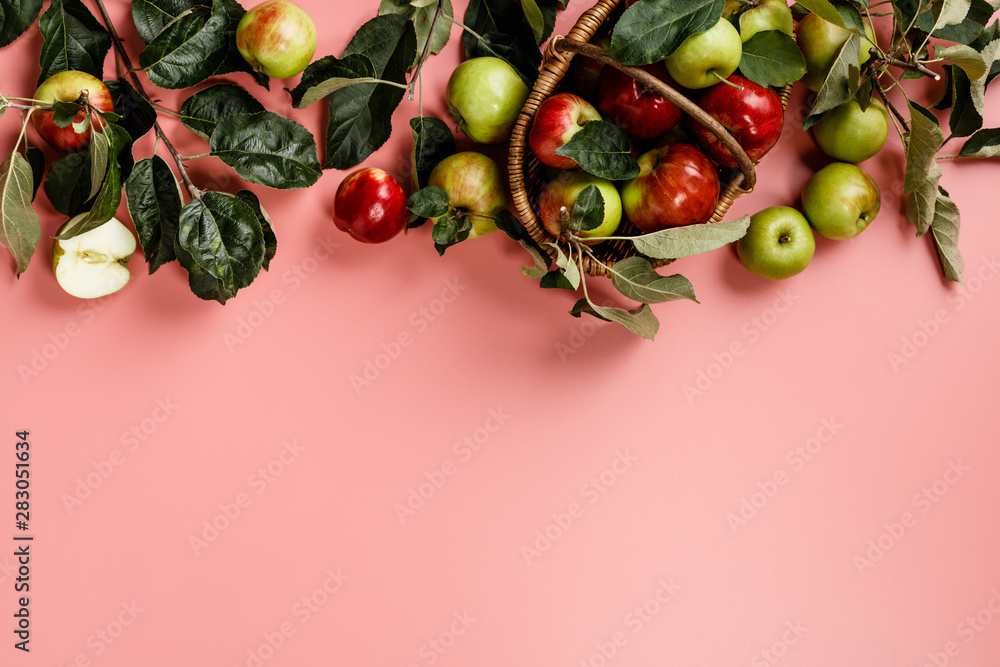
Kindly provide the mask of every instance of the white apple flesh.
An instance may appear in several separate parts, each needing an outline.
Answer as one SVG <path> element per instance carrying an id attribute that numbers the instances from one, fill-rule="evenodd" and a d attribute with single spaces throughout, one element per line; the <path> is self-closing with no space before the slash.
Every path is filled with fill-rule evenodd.
<path id="1" fill-rule="evenodd" d="M 116 219 L 112 218 L 101 226 L 69 239 L 56 239 L 53 248 L 53 268 L 57 282 L 67 293 L 75 297 L 85 299 L 98 298 L 116 292 L 127 284 L 130 278 L 128 262 L 137 245 L 136 240 L 131 231 Z M 59 234 L 74 223 L 75 218 L 61 228 Z"/>

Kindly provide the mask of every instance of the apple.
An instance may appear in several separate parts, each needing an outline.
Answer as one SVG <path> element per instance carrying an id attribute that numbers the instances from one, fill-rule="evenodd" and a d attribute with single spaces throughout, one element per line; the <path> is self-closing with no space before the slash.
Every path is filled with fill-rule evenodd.
<path id="1" fill-rule="evenodd" d="M 784 110 L 779 96 L 772 88 L 761 86 L 734 73 L 726 79 L 735 86 L 723 85 L 714 86 L 699 94 L 697 104 L 725 127 L 755 163 L 775 145 L 780 136 L 783 126 Z M 739 167 L 738 162 L 728 149 L 710 129 L 692 118 L 690 124 L 692 132 L 703 151 L 718 164 L 727 167 Z"/>
<path id="2" fill-rule="evenodd" d="M 558 93 L 544 100 L 537 110 L 528 137 L 528 145 L 539 161 L 548 166 L 560 169 L 574 169 L 580 165 L 573 159 L 554 152 L 563 146 L 588 122 L 603 119 L 595 107 L 583 98 L 571 93 Z"/>
<path id="3" fill-rule="evenodd" d="M 604 64 L 594 59 L 580 55 L 576 55 L 572 59 L 568 76 L 573 92 L 587 99 L 596 98 L 599 76 L 605 68 Z M 596 44 L 606 51 L 611 47 L 611 35 L 604 35 L 596 40 Z"/>
<path id="4" fill-rule="evenodd" d="M 86 299 L 103 297 L 119 290 L 129 282 L 130 273 L 127 265 L 132 254 L 137 248 L 136 239 L 128 228 L 114 217 L 97 228 L 68 239 L 58 239 L 53 243 L 52 266 L 57 281 L 64 291 L 73 296 Z M 59 229 L 60 234 L 76 222 L 77 218 L 73 218 Z"/>
<path id="5" fill-rule="evenodd" d="M 446 93 L 446 106 L 462 132 L 474 142 L 486 144 L 501 143 L 509 138 L 515 122 L 529 94 L 529 89 L 511 65 L 499 58 L 486 56 L 466 60 L 453 71 L 448 81 Z"/>
<path id="6" fill-rule="evenodd" d="M 597 108 L 604 118 L 618 125 L 632 138 L 645 139 L 655 137 L 671 129 L 681 119 L 682 111 L 675 104 L 654 90 L 648 88 L 629 75 L 613 67 L 605 67 L 599 78 L 597 98 Z M 670 85 L 676 85 L 668 77 L 662 64 L 652 64 L 641 69 Z"/>
<path id="7" fill-rule="evenodd" d="M 85 93 L 90 105 L 103 112 L 113 112 L 113 103 L 110 92 L 101 80 L 86 72 L 67 70 L 53 75 L 44 81 L 35 92 L 34 99 L 41 104 L 49 105 L 53 102 L 78 102 Z M 60 127 L 54 123 L 52 110 L 41 110 L 31 113 L 32 123 L 41 137 L 56 150 L 75 152 L 85 150 L 90 143 L 91 129 L 90 125 L 82 132 L 76 132 L 72 125 Z M 88 109 L 81 109 L 74 118 L 74 123 L 86 120 Z M 102 123 L 91 123 L 100 130 Z"/>
<path id="8" fill-rule="evenodd" d="M 334 222 L 337 227 L 359 241 L 366 243 L 382 243 L 394 237 L 405 228 L 408 222 L 407 196 L 398 182 L 389 174 L 382 169 L 370 167 L 354 170 L 342 181 L 336 193 L 334 204 Z"/>
<path id="9" fill-rule="evenodd" d="M 454 154 L 445 158 L 435 166 L 428 178 L 427 185 L 443 188 L 448 194 L 451 214 L 467 218 L 472 227 L 468 238 L 479 238 L 497 230 L 494 218 L 497 213 L 508 206 L 506 182 L 500 167 L 492 158 L 478 152 L 466 151 Z"/>
<path id="10" fill-rule="evenodd" d="M 781 280 L 802 272 L 810 262 L 815 252 L 815 237 L 806 218 L 796 209 L 783 206 L 773 206 L 765 209 L 751 216 L 750 223 L 746 233 L 736 244 L 737 254 L 742 264 L 750 271 L 759 276 L 774 280 Z"/>
<path id="11" fill-rule="evenodd" d="M 317 45 L 316 27 L 305 11 L 287 0 L 267 0 L 249 11 L 241 18 L 236 31 L 236 45 L 239 52 L 253 69 L 273 78 L 286 79 L 298 75 L 311 62 Z"/>
<path id="12" fill-rule="evenodd" d="M 795 30 L 796 40 L 806 62 L 806 72 L 800 81 L 811 90 L 818 91 L 827 75 L 838 51 L 852 33 L 848 30 L 828 21 L 815 14 L 810 13 L 800 21 Z M 858 64 L 864 64 L 870 57 L 869 49 L 875 44 L 875 37 L 869 24 L 865 22 L 864 31 L 868 40 L 862 39 Z"/>
<path id="13" fill-rule="evenodd" d="M 687 37 L 664 62 L 671 77 L 681 86 L 692 89 L 706 88 L 716 84 L 732 74 L 737 68 L 742 57 L 742 42 L 739 31 L 726 19 L 720 18 L 716 25 L 704 32 Z"/>
<path id="14" fill-rule="evenodd" d="M 622 200 L 625 214 L 642 232 L 649 233 L 672 227 L 705 222 L 712 216 L 717 206 L 720 189 L 720 183 L 716 168 L 700 150 L 686 143 L 673 143 L 647 151 L 638 158 L 641 173 L 622 187 Z"/>
<path id="15" fill-rule="evenodd" d="M 618 190 L 611 181 L 595 176 L 581 170 L 563 171 L 554 179 L 546 183 L 539 196 L 538 207 L 540 220 L 547 231 L 553 236 L 558 238 L 569 232 L 565 226 L 579 196 L 586 187 L 593 185 L 597 187 L 604 201 L 604 214 L 602 223 L 594 229 L 575 231 L 575 235 L 587 244 L 598 243 L 601 237 L 611 236 L 617 229 L 622 219 L 622 202 Z"/>
<path id="16" fill-rule="evenodd" d="M 742 41 L 745 42 L 759 32 L 776 30 L 791 36 L 794 30 L 793 16 L 789 7 L 784 0 L 760 0 L 759 2 L 742 13 L 739 18 L 739 31 Z"/>
<path id="17" fill-rule="evenodd" d="M 805 216 L 815 231 L 824 237 L 836 240 L 843 240 L 855 237 L 867 228 L 879 212 L 881 201 L 878 185 L 872 177 L 857 165 L 841 162 L 834 162 L 822 168 L 811 177 L 804 186 L 801 197 Z"/>
<path id="18" fill-rule="evenodd" d="M 870 158 L 880 151 L 885 143 L 888 135 L 888 118 L 886 109 L 880 101 L 873 99 L 867 110 L 862 111 L 858 102 L 853 99 L 824 113 L 822 117 L 812 128 L 814 136 L 821 150 L 830 157 L 843 162 L 858 163 Z"/>

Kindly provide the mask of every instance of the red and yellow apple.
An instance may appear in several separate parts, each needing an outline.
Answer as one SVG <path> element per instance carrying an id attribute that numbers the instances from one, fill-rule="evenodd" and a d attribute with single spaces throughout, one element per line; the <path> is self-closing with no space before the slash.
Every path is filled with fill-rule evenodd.
<path id="1" fill-rule="evenodd" d="M 624 185 L 621 192 L 624 211 L 627 218 L 643 232 L 649 233 L 672 227 L 708 222 L 716 208 L 720 190 L 719 176 L 714 165 L 700 150 L 686 143 L 674 143 L 650 150 L 639 157 L 640 174 Z"/>
<path id="2" fill-rule="evenodd" d="M 595 176 L 581 170 L 562 171 L 556 178 L 546 183 L 539 196 L 538 206 L 539 216 L 545 229 L 557 239 L 566 233 L 566 226 L 578 198 L 585 188 L 593 184 L 600 193 L 604 203 L 604 212 L 603 221 L 596 228 L 588 230 L 578 230 L 573 233 L 585 243 L 590 244 L 599 242 L 600 238 L 610 236 L 617 230 L 622 218 L 622 202 L 618 191 L 611 181 Z"/>
<path id="3" fill-rule="evenodd" d="M 44 81 L 36 90 L 34 98 L 39 103 L 48 105 L 55 101 L 71 103 L 80 101 L 84 95 L 88 104 L 103 112 L 113 112 L 113 103 L 110 92 L 101 80 L 86 72 L 71 70 L 67 70 L 53 75 Z M 40 136 L 56 150 L 74 152 L 86 149 L 89 144 L 91 135 L 91 125 L 100 131 L 103 122 L 92 123 L 81 132 L 77 132 L 72 125 L 60 127 L 54 123 L 52 110 L 39 110 L 31 114 L 32 123 Z M 85 120 L 90 110 L 83 108 L 74 116 L 74 124 Z"/>
<path id="4" fill-rule="evenodd" d="M 558 93 L 548 98 L 539 105 L 529 132 L 528 143 L 532 151 L 539 161 L 548 166 L 560 169 L 573 169 L 579 166 L 574 159 L 557 154 L 556 150 L 562 147 L 588 122 L 603 119 L 595 107 L 583 98 L 571 93 Z"/>
<path id="5" fill-rule="evenodd" d="M 249 10 L 241 19 L 236 29 L 236 45 L 239 52 L 253 69 L 273 78 L 286 79 L 301 73 L 310 63 L 317 47 L 316 27 L 308 14 L 296 5 L 286 0 L 267 0 Z"/>

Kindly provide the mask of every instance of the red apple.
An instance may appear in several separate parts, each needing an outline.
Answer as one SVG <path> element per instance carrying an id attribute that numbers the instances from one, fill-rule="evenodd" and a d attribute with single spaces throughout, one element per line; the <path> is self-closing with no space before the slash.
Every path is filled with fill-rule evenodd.
<path id="1" fill-rule="evenodd" d="M 674 143 L 650 150 L 639 157 L 640 174 L 623 186 L 622 197 L 625 214 L 642 232 L 649 233 L 672 227 L 706 222 L 715 211 L 720 191 L 720 183 L 716 168 L 703 153 L 693 146 L 683 143 Z"/>
<path id="2" fill-rule="evenodd" d="M 76 102 L 86 93 L 88 103 L 100 111 L 113 112 L 113 103 L 110 92 L 101 80 L 86 72 L 67 70 L 53 75 L 44 81 L 35 92 L 34 99 L 43 104 L 50 104 L 55 101 L 64 102 Z M 45 110 L 32 113 L 31 117 L 33 125 L 41 137 L 55 149 L 61 151 L 80 151 L 86 149 L 90 142 L 91 130 L 89 126 L 82 132 L 76 132 L 72 125 L 60 127 L 54 123 L 52 110 Z M 88 109 L 81 109 L 74 118 L 74 123 L 86 120 Z M 98 121 L 91 124 L 99 129 L 104 125 Z"/>
<path id="3" fill-rule="evenodd" d="M 559 93 L 548 98 L 538 107 L 528 137 L 529 146 L 539 161 L 548 166 L 564 170 L 577 168 L 579 164 L 573 159 L 554 152 L 560 148 L 587 123 L 594 120 L 601 120 L 601 115 L 594 106 L 581 97 L 570 93 Z"/>
<path id="4" fill-rule="evenodd" d="M 600 76 L 598 87 L 597 107 L 604 118 L 620 126 L 631 138 L 642 139 L 653 138 L 671 129 L 680 119 L 682 115 L 680 108 L 655 91 L 647 88 L 630 76 L 613 67 L 605 67 Z M 661 63 L 643 66 L 644 70 L 671 86 L 675 86 Z"/>
<path id="5" fill-rule="evenodd" d="M 588 99 L 596 98 L 599 77 L 606 65 L 594 59 L 581 55 L 577 55 L 572 59 L 568 76 L 572 91 L 581 96 Z M 596 40 L 596 44 L 605 50 L 611 49 L 611 35 L 604 35 Z"/>
<path id="6" fill-rule="evenodd" d="M 708 89 L 697 98 L 698 105 L 726 128 L 755 163 L 775 145 L 781 133 L 783 125 L 783 108 L 778 94 L 771 88 L 761 86 L 741 76 L 734 74 L 726 79 L 742 89 L 727 85 L 717 85 Z M 692 118 L 691 125 L 692 132 L 703 151 L 718 164 L 727 167 L 738 167 L 738 161 L 712 131 Z"/>
<path id="7" fill-rule="evenodd" d="M 395 236 L 406 227 L 409 217 L 406 194 L 396 180 L 385 171 L 377 168 L 363 168 L 354 171 L 343 180 L 336 193 L 334 207 L 334 219 L 336 226 L 359 241 L 367 243 L 382 243 Z"/>

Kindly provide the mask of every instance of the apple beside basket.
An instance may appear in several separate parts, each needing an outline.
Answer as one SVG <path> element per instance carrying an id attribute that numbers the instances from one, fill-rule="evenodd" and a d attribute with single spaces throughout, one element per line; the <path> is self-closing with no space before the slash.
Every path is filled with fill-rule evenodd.
<path id="1" fill-rule="evenodd" d="M 567 36 L 554 36 L 547 44 L 540 73 L 516 122 L 511 138 L 508 168 L 510 187 L 516 212 L 531 237 L 555 258 L 555 250 L 546 245 L 557 240 L 543 228 L 534 206 L 545 179 L 545 168 L 532 153 L 526 140 L 536 112 L 541 103 L 558 90 L 560 82 L 569 70 L 571 59 L 576 56 L 589 57 L 627 73 L 672 101 L 685 112 L 712 130 L 733 153 L 740 165 L 728 179 L 723 169 L 720 197 L 715 211 L 709 222 L 721 222 L 735 199 L 752 191 L 756 182 L 755 165 L 726 129 L 692 101 L 671 87 L 640 69 L 619 64 L 604 54 L 601 48 L 589 42 L 605 23 L 611 20 L 621 0 L 601 0 L 582 14 Z M 608 266 L 637 253 L 630 241 L 608 241 L 593 247 L 595 254 Z M 584 269 L 589 276 L 607 276 L 606 268 L 584 256 Z M 624 219 L 618 235 L 633 235 L 641 233 Z M 778 90 L 783 107 L 787 107 L 791 87 L 787 86 Z M 653 259 L 652 264 L 657 267 L 669 264 L 672 260 Z"/>

